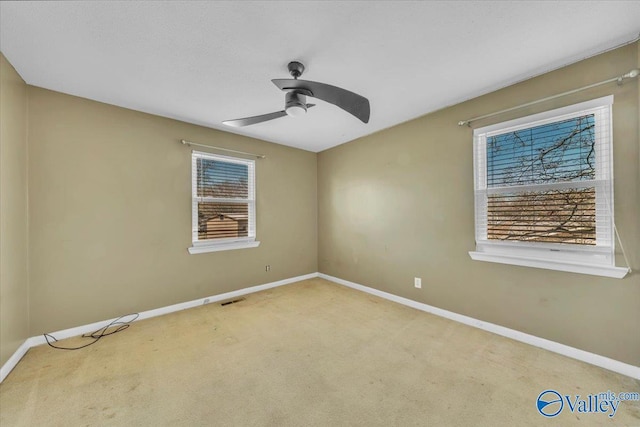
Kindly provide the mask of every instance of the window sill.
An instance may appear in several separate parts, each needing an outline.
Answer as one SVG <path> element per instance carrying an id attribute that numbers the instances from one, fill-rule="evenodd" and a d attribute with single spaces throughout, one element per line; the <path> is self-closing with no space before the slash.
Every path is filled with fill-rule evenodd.
<path id="1" fill-rule="evenodd" d="M 258 247 L 261 243 L 258 241 L 250 241 L 246 242 L 240 242 L 222 243 L 206 245 L 193 246 L 188 248 L 189 254 L 196 254 L 212 252 L 231 250 L 251 248 Z"/>
<path id="2" fill-rule="evenodd" d="M 533 267 L 561 271 L 585 274 L 601 276 L 621 279 L 627 275 L 629 268 L 612 266 L 553 260 L 552 259 L 529 257 L 523 257 L 501 254 L 495 254 L 483 252 L 472 252 L 468 252 L 473 260 L 499 263 L 529 267 Z"/>

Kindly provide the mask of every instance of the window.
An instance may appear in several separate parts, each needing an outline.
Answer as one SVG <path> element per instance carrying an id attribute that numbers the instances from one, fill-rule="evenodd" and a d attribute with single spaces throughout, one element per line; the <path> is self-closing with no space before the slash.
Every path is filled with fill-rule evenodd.
<path id="1" fill-rule="evenodd" d="M 193 246 L 188 249 L 190 253 L 198 253 L 255 247 L 260 244 L 254 240 L 256 236 L 255 191 L 255 161 L 193 151 L 192 156 L 192 238 Z"/>
<path id="2" fill-rule="evenodd" d="M 609 96 L 579 104 L 474 130 L 475 214 L 476 252 L 470 252 L 472 259 L 622 278 L 628 269 L 615 267 L 614 252 L 612 143 L 611 112 L 613 97 Z"/>

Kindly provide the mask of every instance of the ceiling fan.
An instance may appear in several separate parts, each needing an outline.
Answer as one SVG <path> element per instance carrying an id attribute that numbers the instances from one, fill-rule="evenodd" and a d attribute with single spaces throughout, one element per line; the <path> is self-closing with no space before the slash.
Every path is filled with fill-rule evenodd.
<path id="1" fill-rule="evenodd" d="M 303 64 L 297 61 L 293 61 L 288 64 L 288 69 L 293 79 L 273 79 L 272 82 L 280 89 L 286 92 L 285 97 L 285 110 L 256 116 L 224 121 L 222 123 L 229 126 L 242 127 L 255 124 L 289 115 L 293 117 L 304 115 L 308 109 L 316 105 L 306 103 L 306 96 L 314 97 L 335 105 L 359 119 L 364 123 L 368 123 L 370 115 L 370 105 L 368 99 L 347 90 L 334 86 L 322 83 L 297 79 L 303 74 L 305 68 Z"/>

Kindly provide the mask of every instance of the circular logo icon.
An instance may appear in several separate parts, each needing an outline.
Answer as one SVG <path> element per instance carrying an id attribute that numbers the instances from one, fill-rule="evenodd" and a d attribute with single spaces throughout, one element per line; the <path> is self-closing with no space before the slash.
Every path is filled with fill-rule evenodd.
<path id="1" fill-rule="evenodd" d="M 563 402 L 562 397 L 557 391 L 553 390 L 545 390 L 538 396 L 537 401 L 537 409 L 540 414 L 546 417 L 555 417 L 562 411 L 564 403 Z"/>

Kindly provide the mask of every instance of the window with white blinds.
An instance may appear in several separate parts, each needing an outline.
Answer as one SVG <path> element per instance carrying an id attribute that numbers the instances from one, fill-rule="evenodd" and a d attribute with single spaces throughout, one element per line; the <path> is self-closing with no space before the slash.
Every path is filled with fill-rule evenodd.
<path id="1" fill-rule="evenodd" d="M 580 272 L 579 265 L 583 263 L 614 267 L 613 190 L 612 147 L 612 105 L 614 97 L 610 96 L 478 129 L 474 133 L 475 205 L 476 250 L 470 255 L 476 259 Z"/>
<path id="2" fill-rule="evenodd" d="M 208 246 L 216 246 L 216 250 L 258 246 L 245 244 L 255 241 L 256 234 L 255 193 L 255 162 L 250 160 L 193 151 L 192 156 L 192 234 L 193 248 L 189 248 L 191 253 L 210 251 L 199 249 Z"/>

